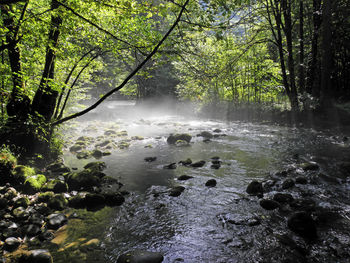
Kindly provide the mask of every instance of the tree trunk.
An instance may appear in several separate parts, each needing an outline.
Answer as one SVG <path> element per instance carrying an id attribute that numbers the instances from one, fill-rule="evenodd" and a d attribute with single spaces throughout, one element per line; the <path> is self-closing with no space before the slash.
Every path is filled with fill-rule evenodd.
<path id="1" fill-rule="evenodd" d="M 307 75 L 306 87 L 306 91 L 316 97 L 319 97 L 319 88 L 317 84 L 316 80 L 318 49 L 319 28 L 320 28 L 322 22 L 320 12 L 321 14 L 320 6 L 321 8 L 321 0 L 313 0 L 313 30 L 312 34 L 311 53 L 311 58 L 309 59 Z"/>
<path id="2" fill-rule="evenodd" d="M 1 6 L 1 12 L 4 17 L 3 19 L 4 27 L 10 30 L 6 36 L 8 55 L 9 61 L 12 74 L 13 87 L 8 101 L 6 107 L 8 116 L 22 119 L 26 119 L 29 112 L 30 103 L 30 99 L 25 93 L 25 88 L 22 74 L 21 55 L 20 50 L 17 44 L 17 36 L 19 28 L 19 23 L 16 27 L 14 17 L 11 16 L 9 7 L 5 6 Z M 25 4 L 21 16 L 18 23 L 22 21 L 28 4 Z"/>
<path id="3" fill-rule="evenodd" d="M 41 81 L 38 89 L 34 97 L 32 104 L 32 111 L 44 117 L 46 121 L 50 120 L 54 112 L 58 95 L 58 91 L 53 89 L 53 85 L 55 69 L 55 59 L 56 57 L 55 50 L 58 45 L 58 41 L 60 33 L 60 27 L 62 23 L 62 18 L 58 15 L 52 15 L 51 20 L 51 28 L 49 33 L 48 48 L 47 46 L 45 65 Z M 56 9 L 60 6 L 56 0 L 52 0 L 51 7 L 52 9 Z"/>
<path id="4" fill-rule="evenodd" d="M 291 9 L 291 4 L 289 0 L 282 0 L 282 11 L 285 23 L 284 27 L 284 31 L 286 38 L 288 57 L 287 62 L 289 73 L 289 80 L 290 88 L 291 96 L 290 94 L 291 104 L 292 110 L 296 112 L 299 110 L 298 95 L 295 83 L 295 71 L 294 66 L 293 47 L 292 30 Z"/>
<path id="5" fill-rule="evenodd" d="M 303 0 L 299 0 L 299 88 L 301 92 L 305 92 L 305 79 L 304 81 L 305 75 L 304 54 L 304 9 Z"/>
<path id="6" fill-rule="evenodd" d="M 321 66 L 322 66 L 321 70 L 322 74 L 321 75 L 321 86 L 320 101 L 321 107 L 326 107 L 330 106 L 332 94 L 331 89 L 331 79 L 332 57 L 331 47 L 332 37 L 331 24 L 332 8 L 332 4 L 331 0 L 324 0 L 322 18 L 323 22 L 322 37 L 322 61 Z"/>

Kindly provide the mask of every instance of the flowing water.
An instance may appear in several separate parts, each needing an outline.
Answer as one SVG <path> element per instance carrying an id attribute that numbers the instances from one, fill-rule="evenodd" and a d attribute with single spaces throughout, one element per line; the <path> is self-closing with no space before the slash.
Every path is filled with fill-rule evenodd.
<path id="1" fill-rule="evenodd" d="M 84 135 L 96 137 L 103 135 L 107 129 L 126 130 L 129 138 L 133 136 L 143 136 L 144 140 L 132 140 L 128 149 L 111 149 L 111 155 L 101 158 L 107 165 L 106 174 L 115 178 L 124 184 L 123 189 L 130 192 L 122 206 L 114 208 L 106 208 L 97 212 L 84 212 L 85 222 L 78 226 L 70 225 L 71 235 L 77 238 L 83 237 L 96 238 L 101 241 L 101 246 L 98 250 L 88 253 L 86 262 L 116 262 L 119 255 L 133 249 L 139 249 L 162 252 L 165 262 L 328 262 L 348 262 L 350 242 L 350 185 L 346 175 L 339 168 L 341 162 L 347 161 L 350 151 L 349 142 L 344 138 L 345 134 L 270 125 L 200 119 L 173 111 L 159 110 L 149 111 L 137 109 L 129 102 L 109 102 L 88 116 L 96 119 L 80 119 L 70 132 L 74 138 Z M 334 223 L 321 225 L 318 229 L 319 237 L 317 241 L 307 241 L 288 230 L 286 223 L 287 213 L 280 211 L 268 211 L 261 208 L 257 197 L 248 196 L 245 191 L 248 184 L 254 179 L 262 181 L 279 171 L 291 169 L 297 174 L 307 176 L 309 183 L 305 185 L 299 185 L 284 191 L 292 194 L 295 198 L 307 196 L 315 200 L 316 204 L 334 216 Z M 191 145 L 179 147 L 167 144 L 166 140 L 170 133 L 188 133 L 192 135 Z M 164 165 L 188 159 L 195 161 L 206 160 L 204 167 L 196 168 L 177 165 L 177 169 L 163 169 Z M 326 181 L 316 176 L 314 172 L 307 174 L 298 166 L 305 161 L 313 161 L 319 164 L 320 169 L 317 173 L 325 174 Z M 67 165 L 79 169 L 95 159 L 79 160 L 67 150 L 64 156 Z M 71 255 L 56 256 L 55 262 L 82 262 L 73 252 Z M 185 186 L 184 192 L 178 197 L 169 196 L 169 189 L 177 185 Z M 208 142 L 197 136 L 201 131 L 208 131 L 217 135 Z M 211 157 L 219 156 L 222 163 L 219 169 L 211 169 Z M 186 181 L 179 181 L 175 178 L 185 174 L 195 177 Z M 210 179 L 215 179 L 217 183 L 216 187 L 206 187 L 205 183 Z M 145 162 L 144 157 L 158 157 L 154 162 Z M 215 134 L 214 129 L 222 130 Z M 122 138 L 115 137 L 116 142 Z M 181 107 L 177 111 L 183 113 Z M 276 192 L 272 191 L 267 197 Z"/>

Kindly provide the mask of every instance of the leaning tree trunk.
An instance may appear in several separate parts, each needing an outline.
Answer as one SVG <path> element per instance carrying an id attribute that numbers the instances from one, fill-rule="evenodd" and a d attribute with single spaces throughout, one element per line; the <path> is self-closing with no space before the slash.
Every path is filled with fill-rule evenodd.
<path id="1" fill-rule="evenodd" d="M 47 46 L 45 65 L 40 84 L 38 89 L 34 97 L 32 104 L 32 109 L 33 113 L 41 115 L 46 121 L 50 120 L 54 112 L 56 105 L 56 101 L 58 96 L 58 92 L 53 88 L 53 84 L 55 71 L 55 62 L 56 56 L 55 51 L 58 45 L 58 41 L 60 33 L 60 27 L 62 23 L 62 19 L 61 16 L 54 14 L 51 18 L 51 28 L 49 33 L 48 48 Z M 60 6 L 57 0 L 52 0 L 51 7 L 52 9 L 56 9 Z"/>

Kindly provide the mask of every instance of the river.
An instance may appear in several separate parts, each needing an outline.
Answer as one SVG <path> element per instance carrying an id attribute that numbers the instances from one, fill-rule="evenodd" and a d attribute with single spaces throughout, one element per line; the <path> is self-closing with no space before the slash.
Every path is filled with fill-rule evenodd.
<path id="1" fill-rule="evenodd" d="M 140 249 L 161 252 L 164 256 L 164 262 L 212 263 L 247 262 L 348 262 L 350 242 L 350 181 L 340 168 L 350 155 L 350 148 L 345 136 L 350 136 L 339 131 L 305 129 L 273 125 L 203 119 L 184 112 L 182 107 L 172 110 L 158 108 L 154 110 L 137 108 L 130 102 L 109 102 L 75 123 L 65 134 L 66 139 L 74 139 L 83 135 L 95 137 L 102 136 L 107 129 L 126 130 L 129 139 L 133 136 L 143 136 L 137 140 L 131 140 L 128 149 L 111 149 L 111 155 L 99 159 L 107 164 L 106 174 L 115 178 L 124 184 L 122 189 L 130 192 L 122 206 L 115 208 L 106 208 L 97 212 L 80 211 L 85 215 L 85 223 L 78 227 L 70 226 L 72 237 L 77 238 L 86 237 L 99 239 L 102 243 L 97 250 L 88 252 L 86 262 L 116 262 L 119 255 L 133 249 Z M 332 219 L 318 224 L 318 240 L 310 242 L 293 233 L 287 227 L 288 210 L 267 211 L 260 207 L 258 198 L 247 194 L 246 187 L 253 180 L 266 181 L 280 171 L 288 171 L 307 178 L 308 184 L 299 184 L 283 191 L 297 198 L 312 198 L 319 210 Z M 167 143 L 166 138 L 172 133 L 188 133 L 192 135 L 191 145 L 179 147 Z M 64 157 L 66 165 L 79 169 L 95 158 L 78 160 L 68 149 L 71 144 L 67 143 Z M 163 169 L 165 165 L 188 159 L 195 161 L 206 160 L 204 167 L 194 168 L 178 164 L 176 169 Z M 63 255 L 58 253 L 55 257 L 55 262 L 81 262 L 81 258 L 73 253 Z M 313 161 L 319 165 L 317 172 L 301 170 L 300 164 Z M 169 196 L 169 189 L 177 185 L 185 186 L 185 191 L 178 197 Z M 222 162 L 220 169 L 212 169 L 211 164 L 212 157 L 219 157 Z M 209 142 L 196 134 L 207 131 L 215 135 Z M 215 179 L 217 183 L 215 187 L 204 186 L 209 179 Z M 194 177 L 186 181 L 176 180 L 181 174 Z M 272 197 L 279 189 L 273 188 L 264 197 Z M 154 162 L 145 162 L 144 157 L 158 157 Z M 119 137 L 113 139 L 118 143 Z"/>

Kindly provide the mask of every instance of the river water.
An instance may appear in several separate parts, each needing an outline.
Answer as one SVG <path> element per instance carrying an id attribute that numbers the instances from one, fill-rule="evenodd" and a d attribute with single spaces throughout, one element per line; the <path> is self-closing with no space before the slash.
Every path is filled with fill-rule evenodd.
<path id="1" fill-rule="evenodd" d="M 65 132 L 65 137 L 74 139 L 83 135 L 97 138 L 110 129 L 127 131 L 128 137 L 142 136 L 144 140 L 131 140 L 128 149 L 111 149 L 111 155 L 99 159 L 107 164 L 106 174 L 115 178 L 124 184 L 122 189 L 130 192 L 122 206 L 115 208 L 106 208 L 97 212 L 81 211 L 84 215 L 83 223 L 78 226 L 70 225 L 72 239 L 84 237 L 100 239 L 100 248 L 87 253 L 86 262 L 116 262 L 119 255 L 134 249 L 140 249 L 161 252 L 164 256 L 164 262 L 219 262 L 348 262 L 350 242 L 350 181 L 340 166 L 349 160 L 350 152 L 349 142 L 344 137 L 349 135 L 341 131 L 324 131 L 239 122 L 229 122 L 199 118 L 184 112 L 181 106 L 174 110 L 157 109 L 153 110 L 134 107 L 131 102 L 108 102 L 91 114 L 76 122 L 70 130 Z M 318 225 L 319 238 L 315 241 L 305 240 L 288 230 L 286 221 L 290 212 L 282 210 L 267 211 L 260 207 L 258 198 L 245 194 L 246 186 L 253 180 L 265 181 L 277 172 L 290 169 L 296 175 L 306 176 L 309 184 L 295 186 L 282 192 L 291 193 L 294 198 L 310 197 L 329 219 Z M 188 133 L 192 135 L 191 145 L 179 147 L 167 144 L 166 140 L 170 133 Z M 178 165 L 176 169 L 163 169 L 165 165 L 187 159 L 207 161 L 203 167 L 197 168 Z M 64 156 L 66 165 L 80 169 L 95 158 L 79 160 L 66 149 Z M 75 252 L 63 255 L 57 253 L 55 262 L 82 262 Z M 299 165 L 309 161 L 319 164 L 319 171 L 304 172 Z M 169 196 L 169 189 L 178 185 L 186 187 L 179 197 Z M 207 130 L 216 136 L 207 142 L 195 135 Z M 211 168 L 211 157 L 219 157 L 222 162 L 219 169 Z M 216 179 L 216 187 L 206 187 L 205 183 L 210 179 Z M 194 177 L 186 181 L 178 181 L 177 177 L 185 174 Z M 278 186 L 264 196 L 268 198 L 278 191 Z M 145 162 L 144 157 L 158 157 L 154 162 Z M 114 137 L 116 143 L 123 138 Z"/>

